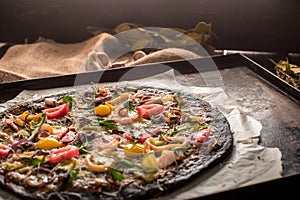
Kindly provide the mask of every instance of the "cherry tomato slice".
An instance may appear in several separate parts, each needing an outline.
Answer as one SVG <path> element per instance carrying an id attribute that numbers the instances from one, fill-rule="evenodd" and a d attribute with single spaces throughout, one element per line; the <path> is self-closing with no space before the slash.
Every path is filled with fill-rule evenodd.
<path id="1" fill-rule="evenodd" d="M 68 112 L 69 111 L 68 104 L 64 104 L 53 108 L 48 108 L 41 111 L 44 113 L 46 113 L 47 118 L 50 119 L 59 118 L 65 116 Z"/>
<path id="2" fill-rule="evenodd" d="M 149 134 L 142 134 L 142 136 L 138 138 L 137 137 L 137 142 L 142 144 L 150 137 L 152 136 Z M 134 141 L 134 139 L 130 134 L 126 133 L 124 133 L 124 137 L 130 142 Z"/>
<path id="3" fill-rule="evenodd" d="M 0 144 L 0 158 L 7 158 L 10 152 L 10 147 L 6 145 Z"/>
<path id="4" fill-rule="evenodd" d="M 209 129 L 205 129 L 201 130 L 198 132 L 197 133 L 194 137 L 196 141 L 201 143 L 205 141 L 206 141 L 206 140 L 210 134 L 210 129 L 208 128 Z"/>
<path id="5" fill-rule="evenodd" d="M 49 163 L 52 164 L 56 164 L 63 160 L 65 160 L 73 158 L 78 156 L 79 155 L 79 151 L 77 147 L 69 145 L 62 148 L 56 149 L 51 152 L 50 155 Z"/>

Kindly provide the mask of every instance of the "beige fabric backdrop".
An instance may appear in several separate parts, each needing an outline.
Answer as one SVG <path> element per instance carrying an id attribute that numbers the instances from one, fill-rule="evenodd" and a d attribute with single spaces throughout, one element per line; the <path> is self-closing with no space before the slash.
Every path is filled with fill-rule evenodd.
<path id="1" fill-rule="evenodd" d="M 20 44 L 10 47 L 5 54 L 0 60 L 0 83 L 5 82 L 31 78 L 38 78 L 76 73 L 86 71 L 98 70 L 100 68 L 94 67 L 87 67 L 95 57 L 94 54 L 97 52 L 103 52 L 110 56 L 111 52 L 121 47 L 119 41 L 113 36 L 105 32 L 84 41 L 70 44 L 58 43 L 52 40 L 46 39 L 41 39 L 35 43 L 31 44 Z M 162 50 L 149 54 L 145 57 L 139 60 L 133 61 L 129 55 L 124 56 L 120 60 L 126 62 L 126 66 L 132 66 L 150 63 L 192 58 L 197 58 L 199 56 L 189 51 L 181 49 L 177 49 L 168 49 Z M 120 61 L 119 59 L 115 61 Z"/>

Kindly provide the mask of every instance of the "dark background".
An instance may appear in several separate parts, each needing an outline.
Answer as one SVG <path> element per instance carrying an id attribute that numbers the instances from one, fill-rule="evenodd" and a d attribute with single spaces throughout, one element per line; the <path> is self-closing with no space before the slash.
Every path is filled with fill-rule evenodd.
<path id="1" fill-rule="evenodd" d="M 125 22 L 138 23 L 147 26 L 189 28 L 193 28 L 198 22 L 202 21 L 213 24 L 213 30 L 220 39 L 214 41 L 214 46 L 219 49 L 283 52 L 287 52 L 300 53 L 300 1 L 296 0 L 177 0 L 100 0 L 0 0 L 0 42 L 24 43 L 25 37 L 29 42 L 33 42 L 40 36 L 65 43 L 82 41 L 92 36 L 86 29 L 89 26 L 104 28 L 102 30 L 112 29 L 119 24 Z"/>

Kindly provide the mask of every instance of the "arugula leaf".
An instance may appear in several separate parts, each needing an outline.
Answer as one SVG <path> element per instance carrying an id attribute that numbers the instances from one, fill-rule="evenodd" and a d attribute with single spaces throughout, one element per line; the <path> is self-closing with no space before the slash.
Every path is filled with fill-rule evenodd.
<path id="1" fill-rule="evenodd" d="M 87 149 L 87 147 L 82 144 L 79 148 L 79 152 L 83 154 L 87 154 L 91 152 Z"/>
<path id="2" fill-rule="evenodd" d="M 43 113 L 39 119 L 38 123 L 36 124 L 37 123 L 32 123 L 33 129 L 30 129 L 31 136 L 27 139 L 32 140 L 33 140 L 35 136 L 39 131 L 40 127 L 45 123 L 46 119 L 46 113 Z"/>
<path id="3" fill-rule="evenodd" d="M 71 111 L 72 108 L 73 100 L 71 96 L 64 96 L 63 99 L 68 105 L 68 106 Z"/>
<path id="4" fill-rule="evenodd" d="M 69 177 L 67 181 L 67 185 L 70 185 L 77 176 L 78 172 L 79 172 L 79 168 L 73 170 L 69 173 Z"/>
<path id="5" fill-rule="evenodd" d="M 102 118 L 97 118 L 98 121 L 100 126 L 105 126 L 109 129 L 114 130 L 118 130 L 118 128 L 114 120 L 105 120 Z"/>
<path id="6" fill-rule="evenodd" d="M 119 172 L 115 169 L 114 168 L 110 168 L 110 171 L 113 176 L 116 180 L 123 180 L 124 178 L 124 176 Z"/>
<path id="7" fill-rule="evenodd" d="M 130 111 L 135 110 L 135 106 L 133 105 L 131 101 L 127 101 L 124 105 L 124 109 L 125 108 Z"/>
<path id="8" fill-rule="evenodd" d="M 21 159 L 28 163 L 28 165 L 33 166 L 37 166 L 43 163 L 45 158 L 44 156 L 42 160 L 35 158 L 23 158 Z"/>
<path id="9" fill-rule="evenodd" d="M 69 172 L 67 176 L 65 176 L 61 186 L 58 188 L 62 191 L 64 190 L 71 185 L 74 179 L 76 178 L 79 171 L 79 168 L 77 168 Z"/>

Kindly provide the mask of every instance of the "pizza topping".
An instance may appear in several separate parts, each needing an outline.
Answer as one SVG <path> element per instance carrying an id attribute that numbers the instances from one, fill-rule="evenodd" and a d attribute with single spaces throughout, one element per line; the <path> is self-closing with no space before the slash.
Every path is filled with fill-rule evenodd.
<path id="1" fill-rule="evenodd" d="M 16 117 L 13 117 L 13 122 L 20 127 L 24 127 L 25 125 L 24 121 L 23 121 L 20 119 Z"/>
<path id="2" fill-rule="evenodd" d="M 115 169 L 114 168 L 110 168 L 110 171 L 112 175 L 114 178 L 115 179 L 120 181 L 126 178 L 119 172 Z"/>
<path id="3" fill-rule="evenodd" d="M 69 130 L 68 128 L 60 126 L 56 126 L 54 127 L 53 128 L 53 134 L 50 136 L 52 137 L 58 140 L 59 140 L 66 135 Z"/>
<path id="4" fill-rule="evenodd" d="M 27 110 L 25 111 L 20 115 L 18 116 L 21 120 L 26 122 L 28 117 L 30 114 L 31 113 Z"/>
<path id="5" fill-rule="evenodd" d="M 66 103 L 62 105 L 59 105 L 59 106 L 52 108 L 48 108 L 41 111 L 44 113 L 46 113 L 46 115 L 48 119 L 52 119 L 59 118 L 64 116 L 68 113 L 69 109 L 69 107 L 67 103 Z"/>
<path id="6" fill-rule="evenodd" d="M 45 100 L 44 101 L 47 106 L 55 107 L 57 104 L 57 102 L 55 98 L 45 98 Z"/>
<path id="7" fill-rule="evenodd" d="M 141 164 L 144 169 L 148 171 L 157 171 L 158 169 L 158 165 L 154 151 L 150 151 L 148 152 L 142 157 Z"/>
<path id="8" fill-rule="evenodd" d="M 98 144 L 98 150 L 105 154 L 108 154 L 112 152 L 118 148 L 120 141 L 120 139 L 118 135 L 112 135 L 108 136 L 101 138 Z"/>
<path id="9" fill-rule="evenodd" d="M 164 110 L 164 106 L 160 104 L 145 104 L 143 105 L 138 107 L 137 110 L 139 114 L 140 115 L 145 118 L 148 119 L 152 116 L 155 115 L 157 115 L 163 112 Z"/>
<path id="10" fill-rule="evenodd" d="M 5 123 L 11 127 L 14 131 L 18 132 L 19 130 L 18 126 L 14 123 L 12 119 L 7 119 L 6 118 Z"/>
<path id="11" fill-rule="evenodd" d="M 99 120 L 99 125 L 102 126 L 104 126 L 111 130 L 118 130 L 118 128 L 115 121 L 113 120 L 105 120 L 102 118 L 97 118 L 98 122 Z"/>
<path id="12" fill-rule="evenodd" d="M 10 147 L 6 145 L 0 144 L 0 158 L 7 158 L 10 152 Z"/>
<path id="13" fill-rule="evenodd" d="M 60 141 L 64 143 L 68 143 L 74 141 L 76 138 L 77 137 L 76 132 L 72 131 L 68 131 L 65 136 L 64 135 Z"/>
<path id="14" fill-rule="evenodd" d="M 73 99 L 72 96 L 64 96 L 62 100 L 66 103 L 68 104 L 69 111 L 70 110 L 72 110 L 73 103 Z"/>
<path id="15" fill-rule="evenodd" d="M 94 99 L 94 104 L 97 105 L 98 105 L 106 101 L 111 99 L 113 97 L 109 95 L 108 96 L 100 97 Z"/>
<path id="16" fill-rule="evenodd" d="M 139 186 L 149 182 L 163 180 L 168 169 L 175 173 L 178 165 L 182 168 L 183 161 L 195 152 L 199 156 L 204 143 L 210 146 L 210 141 L 215 142 L 216 140 L 205 118 L 204 108 L 190 101 L 184 102 L 179 93 L 151 88 L 129 88 L 99 87 L 92 90 L 80 91 L 78 95 L 52 97 L 28 107 L 22 107 L 18 110 L 7 114 L 1 122 L 2 127 L 0 139 L 0 158 L 4 160 L 1 170 L 8 174 L 7 180 L 49 194 L 64 192 L 85 192 L 104 195 L 112 193 L 117 194 L 125 188 Z M 200 108 L 194 109 L 191 113 L 190 107 Z"/>
<path id="17" fill-rule="evenodd" d="M 113 99 L 109 102 L 111 105 L 115 105 L 125 101 L 129 99 L 130 95 L 127 93 L 123 93 L 121 94 L 117 97 L 114 99 Z"/>
<path id="18" fill-rule="evenodd" d="M 170 165 L 174 162 L 176 161 L 176 157 L 174 151 L 167 150 L 163 150 L 161 153 L 161 156 L 158 158 L 157 159 L 158 167 L 160 168 L 164 168 Z"/>
<path id="19" fill-rule="evenodd" d="M 29 138 L 27 139 L 32 140 L 33 140 L 38 133 L 42 125 L 45 123 L 46 119 L 46 114 L 42 114 L 40 118 L 39 119 L 38 123 L 36 123 L 33 121 L 30 122 L 30 132 L 31 134 Z"/>
<path id="20" fill-rule="evenodd" d="M 44 132 L 45 131 L 49 133 L 49 134 L 53 134 L 54 130 L 52 126 L 50 124 L 44 123 L 44 125 L 43 123 L 39 129 L 40 132 Z"/>
<path id="21" fill-rule="evenodd" d="M 57 149 L 51 151 L 50 156 L 49 163 L 54 165 L 64 160 L 70 159 L 78 156 L 79 155 L 79 151 L 77 147 L 69 145 L 68 146 Z"/>
<path id="22" fill-rule="evenodd" d="M 151 135 L 147 133 L 141 133 L 136 131 L 136 132 L 133 133 L 133 134 L 125 133 L 123 134 L 126 139 L 127 139 L 127 141 L 131 142 L 135 142 L 143 144 L 147 139 L 151 137 Z M 139 134 L 134 134 L 136 133 L 137 133 Z"/>
<path id="23" fill-rule="evenodd" d="M 54 148 L 61 147 L 62 145 L 63 144 L 54 138 L 48 137 L 47 138 L 43 138 L 38 141 L 36 145 L 37 148 L 42 149 L 50 150 Z"/>
<path id="24" fill-rule="evenodd" d="M 147 139 L 145 143 L 150 147 L 150 149 L 157 151 L 162 151 L 168 149 L 170 149 L 178 147 L 183 147 L 187 146 L 187 141 L 182 137 L 166 137 L 162 136 L 157 138 L 153 138 L 153 137 Z"/>
<path id="25" fill-rule="evenodd" d="M 50 184 L 56 179 L 56 175 L 52 173 L 50 169 L 46 168 L 38 167 L 40 168 L 34 168 L 31 172 L 25 179 L 27 185 L 33 187 L 40 188 L 44 187 L 49 184 Z"/>
<path id="26" fill-rule="evenodd" d="M 211 131 L 210 128 L 205 128 L 207 129 L 203 129 L 193 133 L 190 138 L 190 144 L 197 146 L 199 146 L 204 142 L 206 141 L 209 136 Z"/>
<path id="27" fill-rule="evenodd" d="M 96 164 L 92 163 L 94 162 L 93 158 L 95 157 L 91 154 L 88 154 L 85 159 L 84 162 L 85 166 L 90 170 L 96 172 L 106 172 L 109 168 L 110 167 L 102 164 Z"/>
<path id="28" fill-rule="evenodd" d="M 109 96 L 110 94 L 110 92 L 108 88 L 102 87 L 98 87 L 97 91 L 96 92 L 96 96 Z"/>
<path id="29" fill-rule="evenodd" d="M 125 145 L 124 148 L 125 155 L 131 157 L 137 157 L 143 155 L 145 152 L 146 154 L 146 146 L 142 144 L 138 143 L 129 143 Z"/>
<path id="30" fill-rule="evenodd" d="M 12 149 L 15 150 L 19 148 L 23 149 L 26 144 L 27 148 L 29 146 L 33 146 L 35 147 L 34 143 L 30 140 L 26 139 L 22 139 L 16 142 L 12 145 Z"/>
<path id="31" fill-rule="evenodd" d="M 110 114 L 111 110 L 109 106 L 105 105 L 98 105 L 95 109 L 94 111 L 96 115 L 97 114 L 98 116 L 102 116 L 102 117 L 107 115 Z"/>

